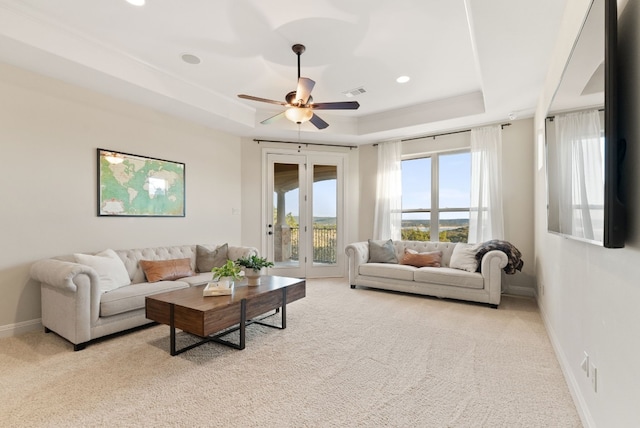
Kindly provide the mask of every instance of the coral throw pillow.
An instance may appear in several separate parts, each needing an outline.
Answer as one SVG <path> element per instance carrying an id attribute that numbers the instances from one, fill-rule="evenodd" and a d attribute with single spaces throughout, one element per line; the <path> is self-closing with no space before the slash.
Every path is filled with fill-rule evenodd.
<path id="1" fill-rule="evenodd" d="M 400 263 L 404 265 L 409 265 L 417 267 L 441 267 L 443 251 L 439 251 L 420 253 L 414 250 L 409 249 L 405 249 L 403 258 Z"/>
<path id="2" fill-rule="evenodd" d="M 140 260 L 139 263 L 146 276 L 148 282 L 169 281 L 195 275 L 191 267 L 189 258 L 185 258 L 183 259 L 177 259 L 154 261 L 144 260 Z"/>

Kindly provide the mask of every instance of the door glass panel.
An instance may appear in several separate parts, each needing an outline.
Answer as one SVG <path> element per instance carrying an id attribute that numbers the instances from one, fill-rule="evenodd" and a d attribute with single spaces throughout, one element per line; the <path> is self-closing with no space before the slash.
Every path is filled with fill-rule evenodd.
<path id="1" fill-rule="evenodd" d="M 337 264 L 337 166 L 333 165 L 313 165 L 313 190 L 312 194 L 313 235 L 312 239 L 313 251 L 313 263 L 319 265 Z"/>
<path id="2" fill-rule="evenodd" d="M 290 267 L 299 265 L 298 255 L 299 251 L 299 184 L 300 180 L 298 164 L 274 163 L 273 219 L 274 231 L 274 262 L 276 267 Z"/>

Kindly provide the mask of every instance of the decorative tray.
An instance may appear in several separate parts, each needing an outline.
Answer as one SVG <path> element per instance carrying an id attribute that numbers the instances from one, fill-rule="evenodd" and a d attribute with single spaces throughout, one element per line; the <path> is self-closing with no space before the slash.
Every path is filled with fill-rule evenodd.
<path id="1" fill-rule="evenodd" d="M 229 287 L 227 283 L 209 282 L 205 287 L 203 291 L 203 296 L 212 296 L 231 295 L 233 292 L 233 286 Z"/>

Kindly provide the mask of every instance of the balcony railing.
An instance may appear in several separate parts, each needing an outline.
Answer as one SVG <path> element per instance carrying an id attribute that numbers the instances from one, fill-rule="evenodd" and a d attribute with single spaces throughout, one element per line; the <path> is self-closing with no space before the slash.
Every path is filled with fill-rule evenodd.
<path id="1" fill-rule="evenodd" d="M 337 262 L 337 228 L 334 224 L 330 226 L 313 226 L 313 263 L 324 263 L 333 264 Z M 299 227 L 291 227 L 291 260 L 298 260 L 299 256 Z"/>

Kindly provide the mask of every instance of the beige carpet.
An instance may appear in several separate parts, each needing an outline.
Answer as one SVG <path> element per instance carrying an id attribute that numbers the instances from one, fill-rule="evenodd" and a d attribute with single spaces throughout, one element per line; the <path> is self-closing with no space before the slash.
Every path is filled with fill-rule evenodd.
<path id="1" fill-rule="evenodd" d="M 210 343 L 172 358 L 168 353 L 169 327 L 157 326 L 90 345 L 83 351 L 73 353 L 71 345 L 54 334 L 34 333 L 0 340 L 0 427 L 182 426 L 215 427 L 576 427 L 582 426 L 533 299 L 506 297 L 498 310 L 478 305 L 364 289 L 351 290 L 344 280 L 308 280 L 307 297 L 288 306 L 288 328 L 282 331 L 254 325 L 247 330 L 247 349 L 240 351 Z M 178 335 L 182 343 L 193 339 L 184 334 Z"/>

